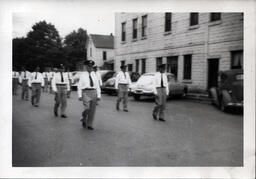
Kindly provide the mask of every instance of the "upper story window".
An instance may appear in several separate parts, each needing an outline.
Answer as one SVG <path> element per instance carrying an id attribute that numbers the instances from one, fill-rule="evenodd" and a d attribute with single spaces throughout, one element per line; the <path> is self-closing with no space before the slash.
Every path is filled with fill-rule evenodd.
<path id="1" fill-rule="evenodd" d="M 133 19 L 133 39 L 137 39 L 137 35 L 138 29 L 137 31 L 138 27 L 137 25 L 138 23 L 137 17 L 136 19 Z"/>
<path id="2" fill-rule="evenodd" d="M 172 25 L 172 13 L 165 13 L 165 32 L 171 31 Z"/>
<path id="3" fill-rule="evenodd" d="M 122 30 L 121 28 L 122 33 L 121 37 L 122 41 L 126 41 L 126 22 L 123 22 L 121 26 Z"/>
<path id="4" fill-rule="evenodd" d="M 105 51 L 103 51 L 103 60 L 107 60 L 107 52 Z"/>
<path id="5" fill-rule="evenodd" d="M 147 15 L 143 15 L 145 16 L 142 16 L 142 31 L 141 35 L 142 37 L 146 37 L 147 33 L 146 35 L 147 21 Z"/>
<path id="6" fill-rule="evenodd" d="M 190 26 L 197 25 L 198 25 L 199 13 L 190 13 Z"/>
<path id="7" fill-rule="evenodd" d="M 221 20 L 221 13 L 210 13 L 210 20 L 211 22 Z"/>

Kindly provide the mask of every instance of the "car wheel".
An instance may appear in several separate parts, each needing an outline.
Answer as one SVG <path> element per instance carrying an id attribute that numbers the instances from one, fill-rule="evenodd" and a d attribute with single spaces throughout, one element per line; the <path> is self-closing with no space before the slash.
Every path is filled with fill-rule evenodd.
<path id="1" fill-rule="evenodd" d="M 141 96 L 139 95 L 134 95 L 133 98 L 137 101 L 139 101 Z"/>

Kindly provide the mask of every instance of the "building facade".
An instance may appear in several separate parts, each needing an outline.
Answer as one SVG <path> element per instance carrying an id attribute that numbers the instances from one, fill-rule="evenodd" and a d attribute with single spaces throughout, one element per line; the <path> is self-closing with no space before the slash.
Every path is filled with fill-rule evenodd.
<path id="1" fill-rule="evenodd" d="M 86 44 L 87 54 L 87 59 L 89 60 L 93 60 L 97 66 L 101 69 L 108 69 L 113 70 L 114 68 L 114 37 L 112 34 L 108 35 L 104 35 L 90 34 L 88 40 Z"/>
<path id="2" fill-rule="evenodd" d="M 167 71 L 176 75 L 177 81 L 185 83 L 189 86 L 189 90 L 195 92 L 204 92 L 210 87 L 217 85 L 217 73 L 221 70 L 226 70 L 234 68 L 243 68 L 243 13 L 116 13 L 115 18 L 115 66 L 117 71 L 121 64 L 127 64 L 129 71 L 135 71 L 140 73 L 153 72 L 157 70 L 157 64 L 166 63 Z"/>

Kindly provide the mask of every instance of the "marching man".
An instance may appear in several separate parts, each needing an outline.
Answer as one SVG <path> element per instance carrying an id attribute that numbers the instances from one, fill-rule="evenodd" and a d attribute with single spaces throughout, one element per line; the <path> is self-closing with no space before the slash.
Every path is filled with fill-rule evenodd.
<path id="1" fill-rule="evenodd" d="M 118 95 L 116 105 L 116 110 L 119 110 L 119 104 L 123 99 L 123 111 L 128 112 L 127 105 L 128 97 L 128 93 L 129 85 L 131 85 L 131 81 L 130 76 L 128 72 L 126 72 L 126 65 L 121 65 L 123 66 L 120 66 L 121 71 L 118 73 L 115 79 L 115 87 L 118 91 Z"/>
<path id="2" fill-rule="evenodd" d="M 31 102 L 33 106 L 38 107 L 39 107 L 40 98 L 41 92 L 41 88 L 44 87 L 44 81 L 43 76 L 39 71 L 40 68 L 38 67 L 36 67 L 35 72 L 31 73 L 31 75 L 28 81 L 29 85 L 29 87 L 30 87 L 32 91 Z"/>
<path id="3" fill-rule="evenodd" d="M 19 72 L 17 72 L 15 67 L 14 66 L 14 71 L 12 73 L 12 78 L 13 84 L 12 82 L 13 88 L 13 95 L 17 95 L 17 90 L 19 83 Z"/>
<path id="4" fill-rule="evenodd" d="M 57 118 L 58 114 L 58 109 L 61 103 L 61 117 L 63 118 L 67 118 L 65 111 L 66 111 L 67 103 L 67 94 L 70 89 L 69 81 L 67 73 L 64 73 L 64 67 L 61 63 L 59 72 L 55 73 L 55 74 L 52 79 L 52 89 L 55 93 L 55 101 L 54 110 L 54 114 Z"/>
<path id="5" fill-rule="evenodd" d="M 98 71 L 98 67 L 96 66 L 94 66 L 93 69 L 95 73 L 95 74 L 97 77 L 100 88 L 100 95 L 101 93 L 102 80 L 101 75 Z M 97 104 L 98 106 L 98 101 Z"/>
<path id="6" fill-rule="evenodd" d="M 25 67 L 22 67 L 22 71 L 20 76 L 19 77 L 19 83 L 20 83 L 22 87 L 22 90 L 21 97 L 23 101 L 25 96 L 26 101 L 28 101 L 29 95 L 29 86 L 28 81 L 30 77 L 30 72 L 26 71 Z"/>
<path id="7" fill-rule="evenodd" d="M 44 73 L 42 74 L 44 79 L 44 85 L 45 83 L 43 90 L 44 92 L 48 92 L 49 85 L 50 79 L 50 73 L 49 68 L 46 72 L 42 72 Z"/>
<path id="8" fill-rule="evenodd" d="M 80 101 L 83 101 L 84 109 L 82 113 L 82 118 L 81 120 L 83 127 L 88 129 L 89 130 L 93 130 L 93 124 L 96 107 L 96 103 L 98 98 L 99 100 L 101 96 L 100 93 L 100 89 L 97 77 L 93 71 L 92 72 L 93 68 L 94 62 L 90 60 L 84 61 L 84 65 L 85 71 L 81 73 L 79 77 L 78 88 L 78 96 Z"/>
<path id="9" fill-rule="evenodd" d="M 71 73 L 69 68 L 67 68 L 67 73 L 66 71 L 69 81 L 69 87 L 70 89 L 67 93 L 67 98 L 70 98 L 71 91 L 72 77 L 72 73 Z"/>
<path id="10" fill-rule="evenodd" d="M 159 65 L 159 72 L 158 72 L 155 74 L 153 84 L 155 97 L 155 101 L 156 105 L 153 110 L 153 115 L 152 113 L 154 120 L 160 119 L 158 120 L 160 121 L 165 121 L 164 116 L 164 110 L 166 106 L 166 103 L 167 97 L 169 94 L 169 90 L 167 76 L 165 73 L 165 64 L 161 64 L 163 65 Z"/>

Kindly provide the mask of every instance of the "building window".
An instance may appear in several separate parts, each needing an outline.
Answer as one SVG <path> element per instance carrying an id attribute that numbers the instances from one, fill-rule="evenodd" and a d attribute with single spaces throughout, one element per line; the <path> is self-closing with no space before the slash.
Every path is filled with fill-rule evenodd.
<path id="1" fill-rule="evenodd" d="M 142 17 L 142 32 L 141 36 L 144 37 L 146 37 L 147 33 L 146 35 L 147 21 L 147 15 L 143 16 Z"/>
<path id="2" fill-rule="evenodd" d="M 131 72 L 133 71 L 133 64 L 128 64 L 128 71 Z"/>
<path id="3" fill-rule="evenodd" d="M 121 62 L 121 66 L 124 66 L 125 64 L 125 60 L 122 60 Z"/>
<path id="4" fill-rule="evenodd" d="M 105 51 L 103 51 L 103 60 L 107 60 L 107 52 Z"/>
<path id="5" fill-rule="evenodd" d="M 191 79 L 191 75 L 192 61 L 192 55 L 184 55 L 184 64 L 183 75 L 183 79 L 189 80 Z"/>
<path id="6" fill-rule="evenodd" d="M 92 48 L 90 48 L 90 57 L 92 57 Z"/>
<path id="7" fill-rule="evenodd" d="M 231 54 L 231 69 L 243 69 L 243 51 L 241 50 L 237 51 L 232 51 Z"/>
<path id="8" fill-rule="evenodd" d="M 136 72 L 139 72 L 139 59 L 136 59 L 135 64 L 136 62 Z"/>
<path id="9" fill-rule="evenodd" d="M 126 41 L 126 23 L 124 23 L 126 22 L 122 23 L 122 38 L 121 36 L 122 41 Z"/>
<path id="10" fill-rule="evenodd" d="M 175 78 L 177 78 L 178 72 L 178 56 L 170 56 L 168 57 L 167 58 L 167 72 L 171 73 L 175 75 Z"/>
<path id="11" fill-rule="evenodd" d="M 211 22 L 221 20 L 221 13 L 210 13 L 210 20 Z"/>
<path id="12" fill-rule="evenodd" d="M 137 39 L 137 28 L 138 30 L 137 23 L 138 22 L 137 18 L 135 19 L 133 19 L 133 39 Z"/>
<path id="13" fill-rule="evenodd" d="M 197 25 L 198 25 L 198 21 L 199 13 L 190 13 L 190 26 Z"/>
<path id="14" fill-rule="evenodd" d="M 172 23 L 172 13 L 165 13 L 165 32 L 171 31 Z"/>
<path id="15" fill-rule="evenodd" d="M 141 59 L 141 68 L 142 66 L 141 70 L 141 74 L 144 74 L 146 71 L 146 59 Z"/>
<path id="16" fill-rule="evenodd" d="M 162 57 L 158 57 L 157 59 L 156 57 L 156 71 L 159 71 L 159 65 L 163 64 L 162 63 Z"/>

